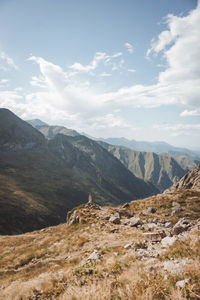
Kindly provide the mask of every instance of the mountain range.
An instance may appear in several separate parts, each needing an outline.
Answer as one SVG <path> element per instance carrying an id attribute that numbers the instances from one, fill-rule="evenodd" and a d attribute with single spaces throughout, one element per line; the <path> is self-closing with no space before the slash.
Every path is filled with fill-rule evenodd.
<path id="1" fill-rule="evenodd" d="M 48 139 L 40 132 L 32 126 L 19 118 L 10 111 L 6 109 L 0 109 L 0 212 L 0 233 L 9 234 L 24 232 L 29 231 L 51 225 L 54 225 L 64 221 L 67 211 L 78 205 L 87 202 L 88 194 L 92 193 L 96 202 L 102 205 L 118 205 L 125 202 L 159 193 L 155 186 L 140 179 L 133 175 L 122 163 L 106 150 L 94 141 L 80 135 L 74 136 L 69 136 L 59 133 Z"/>
<path id="2" fill-rule="evenodd" d="M 107 140 L 114 143 L 114 145 L 109 144 L 102 141 L 94 140 L 100 144 L 100 145 L 121 161 L 122 164 L 128 169 L 137 177 L 147 182 L 150 182 L 161 192 L 168 188 L 175 182 L 178 180 L 190 170 L 196 167 L 200 162 L 200 161 L 194 158 L 196 154 L 191 151 L 187 149 L 181 148 L 176 148 L 168 144 L 163 142 L 157 143 L 141 142 L 144 148 L 148 148 L 144 145 L 154 145 L 150 148 L 156 149 L 157 152 L 161 151 L 161 153 L 139 151 L 136 151 L 131 148 L 125 147 L 126 146 L 115 145 L 115 143 L 119 142 L 119 144 L 124 142 L 132 147 L 139 147 L 140 142 L 125 140 L 127 139 L 109 139 Z M 60 126 L 49 126 L 35 126 L 39 131 L 44 134 L 47 139 L 51 138 L 57 134 L 57 133 L 61 133 L 68 136 L 81 136 L 77 131 Z M 167 152 L 167 149 L 178 149 L 172 153 L 179 153 L 177 154 L 170 154 L 162 152 L 165 149 Z M 185 154 L 191 152 L 192 156 Z"/>

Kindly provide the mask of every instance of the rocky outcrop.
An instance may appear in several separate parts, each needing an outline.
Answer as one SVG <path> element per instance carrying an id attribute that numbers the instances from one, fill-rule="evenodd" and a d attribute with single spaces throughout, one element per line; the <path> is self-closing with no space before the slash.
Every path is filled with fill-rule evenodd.
<path id="1" fill-rule="evenodd" d="M 184 189 L 187 190 L 187 189 L 192 190 L 200 191 L 200 165 L 196 167 L 196 168 L 189 172 L 184 176 L 176 183 L 172 185 L 169 189 L 168 189 L 163 193 L 172 193 L 176 191 Z"/>

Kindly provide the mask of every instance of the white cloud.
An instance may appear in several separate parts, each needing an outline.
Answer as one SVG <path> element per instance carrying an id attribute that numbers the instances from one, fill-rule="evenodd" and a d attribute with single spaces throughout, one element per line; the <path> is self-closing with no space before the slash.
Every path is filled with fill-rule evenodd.
<path id="1" fill-rule="evenodd" d="M 85 66 L 80 63 L 77 62 L 70 66 L 70 68 L 78 72 L 90 72 L 94 70 L 98 67 L 100 63 L 103 63 L 105 65 L 109 64 L 115 59 L 122 56 L 122 53 L 120 52 L 116 53 L 112 55 L 107 55 L 106 53 L 102 52 L 96 52 L 96 53 L 93 59 L 90 63 L 89 65 L 85 65 Z"/>
<path id="2" fill-rule="evenodd" d="M 134 50 L 133 44 L 132 46 L 130 43 L 126 42 L 124 46 L 126 47 L 127 51 L 131 54 L 133 54 Z"/>
<path id="3" fill-rule="evenodd" d="M 200 109 L 196 109 L 194 110 L 185 110 L 182 112 L 181 112 L 180 116 L 183 117 L 187 117 L 200 116 Z"/>
<path id="4" fill-rule="evenodd" d="M 133 73 L 137 72 L 136 71 L 135 69 L 129 69 L 126 71 Z"/>
<path id="5" fill-rule="evenodd" d="M 199 136 L 200 134 L 200 124 L 164 124 L 156 124 L 158 125 L 154 125 L 153 128 L 158 130 L 161 131 L 165 131 L 169 132 L 169 135 L 173 137 L 184 136 Z"/>
<path id="6" fill-rule="evenodd" d="M 18 67 L 15 63 L 13 59 L 8 56 L 5 52 L 0 52 L 0 69 L 5 70 L 3 71 L 7 71 L 11 68 L 17 70 L 18 68 Z"/>
<path id="7" fill-rule="evenodd" d="M 99 75 L 102 77 L 108 77 L 112 76 L 112 74 L 104 72 Z"/>

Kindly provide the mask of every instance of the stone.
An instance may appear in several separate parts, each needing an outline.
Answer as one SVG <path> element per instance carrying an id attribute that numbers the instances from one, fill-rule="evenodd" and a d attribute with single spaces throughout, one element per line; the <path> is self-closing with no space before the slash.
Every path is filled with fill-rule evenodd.
<path id="1" fill-rule="evenodd" d="M 114 233 L 118 231 L 119 229 L 116 227 L 110 229 L 110 233 Z"/>
<path id="2" fill-rule="evenodd" d="M 166 222 L 165 225 L 166 228 L 169 228 L 173 226 L 171 222 Z"/>
<path id="3" fill-rule="evenodd" d="M 129 208 L 130 207 L 129 203 L 126 203 L 122 205 L 122 208 Z"/>
<path id="4" fill-rule="evenodd" d="M 129 218 L 133 217 L 133 213 L 131 213 L 128 211 L 124 209 L 120 209 L 116 211 L 118 212 L 116 213 L 118 213 L 121 219 L 122 215 L 124 217 Z"/>
<path id="5" fill-rule="evenodd" d="M 130 223 L 130 219 L 124 218 L 126 219 L 121 219 L 120 222 L 122 225 L 128 225 Z"/>
<path id="6" fill-rule="evenodd" d="M 189 279 L 185 279 L 183 280 L 177 281 L 176 283 L 176 287 L 180 288 L 184 288 L 185 286 L 189 281 Z"/>
<path id="7" fill-rule="evenodd" d="M 143 210 L 142 213 L 144 215 L 151 213 L 155 213 L 156 211 L 156 209 L 152 207 L 148 207 L 148 208 Z"/>
<path id="8" fill-rule="evenodd" d="M 125 249 L 132 248 L 130 247 L 134 244 L 133 243 L 129 243 L 125 245 L 124 248 Z"/>
<path id="9" fill-rule="evenodd" d="M 143 234 L 145 241 L 156 242 L 160 242 L 165 236 L 166 238 L 166 233 L 163 231 L 159 231 L 157 232 L 149 233 L 145 233 Z"/>
<path id="10" fill-rule="evenodd" d="M 120 218 L 119 214 L 116 214 L 111 216 L 110 215 L 109 222 L 116 224 L 120 224 Z"/>
<path id="11" fill-rule="evenodd" d="M 173 244 L 177 239 L 175 236 L 171 237 L 167 237 L 169 236 L 165 237 L 164 237 L 161 242 L 161 243 L 163 247 L 167 247 L 173 245 Z"/>
<path id="12" fill-rule="evenodd" d="M 177 206 L 178 207 L 174 206 L 176 207 L 172 207 L 171 217 L 172 216 L 173 216 L 182 211 L 182 208 Z"/>
<path id="13" fill-rule="evenodd" d="M 140 225 L 142 225 L 142 222 L 140 218 L 138 217 L 133 217 L 129 219 L 129 226 L 132 227 Z"/>
<path id="14" fill-rule="evenodd" d="M 67 214 L 67 223 L 70 225 L 74 224 L 79 223 L 79 216 L 76 214 L 78 213 L 77 210 L 73 210 L 75 211 L 69 211 Z"/>
<path id="15" fill-rule="evenodd" d="M 87 260 L 90 261 L 100 261 L 101 260 L 101 256 L 99 252 L 97 251 L 99 250 L 94 250 L 92 254 L 89 256 Z"/>
<path id="16" fill-rule="evenodd" d="M 174 207 L 181 207 L 179 203 L 174 201 L 172 203 L 173 208 Z"/>
<path id="17" fill-rule="evenodd" d="M 173 235 L 177 235 L 183 232 L 188 230 L 189 229 L 191 225 L 189 220 L 185 219 L 182 219 L 180 220 L 176 223 L 172 229 L 171 234 Z"/>

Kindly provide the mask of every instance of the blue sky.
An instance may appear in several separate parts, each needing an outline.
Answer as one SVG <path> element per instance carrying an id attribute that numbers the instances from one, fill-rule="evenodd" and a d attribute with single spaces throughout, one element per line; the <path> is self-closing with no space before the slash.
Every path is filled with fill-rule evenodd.
<path id="1" fill-rule="evenodd" d="M 178 146 L 200 149 L 200 4 L 195 0 L 100 0 L 70 0 L 0 0 L 0 107 L 7 107 L 19 116 L 25 119 L 39 118 L 50 124 L 62 125 L 98 137 L 125 137 L 130 139 L 154 141 L 162 140 Z"/>

